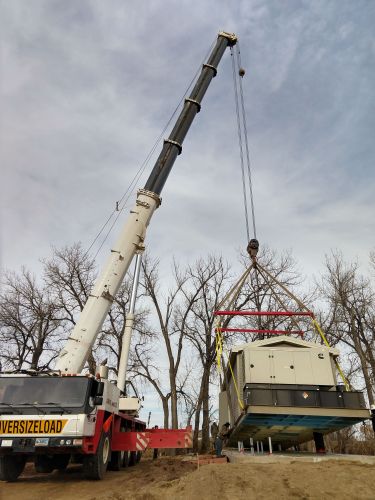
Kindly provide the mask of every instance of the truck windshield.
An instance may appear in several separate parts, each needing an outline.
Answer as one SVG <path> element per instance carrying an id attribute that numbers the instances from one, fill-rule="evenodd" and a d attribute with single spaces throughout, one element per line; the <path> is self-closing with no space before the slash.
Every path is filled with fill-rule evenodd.
<path id="1" fill-rule="evenodd" d="M 71 407 L 79 407 L 85 404 L 88 389 L 89 379 L 85 377 L 0 377 L 0 405 L 2 404 L 15 406 L 29 404 L 41 406 L 56 403 L 60 405 Z"/>

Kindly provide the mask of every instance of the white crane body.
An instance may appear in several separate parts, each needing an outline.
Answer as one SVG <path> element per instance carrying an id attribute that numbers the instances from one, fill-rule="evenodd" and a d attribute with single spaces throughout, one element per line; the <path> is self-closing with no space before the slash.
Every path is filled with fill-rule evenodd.
<path id="1" fill-rule="evenodd" d="M 57 360 L 54 371 L 45 372 L 24 371 L 0 373 L 0 480 L 15 481 L 23 470 L 27 460 L 33 460 L 38 473 L 66 468 L 71 456 L 76 455 L 82 461 L 85 474 L 90 479 L 101 479 L 108 465 L 114 470 L 118 470 L 126 463 L 137 463 L 144 448 L 191 448 L 191 429 L 146 429 L 146 424 L 137 418 L 140 407 L 139 397 L 127 397 L 125 389 L 126 374 L 134 317 L 135 300 L 147 228 L 154 213 L 161 203 L 160 194 L 177 156 L 181 153 L 183 141 L 196 114 L 200 111 L 202 99 L 212 79 L 216 76 L 217 66 L 226 48 L 236 44 L 237 38 L 232 34 L 221 31 L 208 59 L 168 138 L 164 142 L 163 148 L 143 189 L 138 190 L 136 202 L 107 261 L 94 286 L 79 318 Z M 124 330 L 117 382 L 108 380 L 108 367 L 102 366 L 96 376 L 81 375 L 92 348 L 132 261 L 137 253 L 137 261 L 130 307 Z"/>

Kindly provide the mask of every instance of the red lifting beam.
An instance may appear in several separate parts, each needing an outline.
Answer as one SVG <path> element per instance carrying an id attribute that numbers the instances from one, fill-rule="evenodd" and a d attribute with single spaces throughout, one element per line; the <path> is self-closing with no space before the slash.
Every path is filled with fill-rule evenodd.
<path id="1" fill-rule="evenodd" d="M 302 336 L 304 335 L 304 331 L 294 331 L 276 330 L 258 329 L 238 328 L 216 328 L 216 331 L 225 332 L 237 332 L 252 333 L 267 334 L 280 335 L 284 334 L 288 335 L 293 334 Z"/>
<path id="2" fill-rule="evenodd" d="M 237 316 L 235 315 L 244 316 L 308 316 L 313 318 L 314 314 L 310 311 L 304 312 L 282 311 L 215 311 L 214 314 L 216 316 Z"/>

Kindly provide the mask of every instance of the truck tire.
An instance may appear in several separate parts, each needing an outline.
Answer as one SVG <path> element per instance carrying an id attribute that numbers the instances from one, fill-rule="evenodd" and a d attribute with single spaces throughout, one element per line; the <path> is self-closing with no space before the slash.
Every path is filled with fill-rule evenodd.
<path id="1" fill-rule="evenodd" d="M 70 460 L 70 454 L 57 454 L 54 456 L 53 463 L 54 469 L 56 469 L 61 472 L 66 470 Z"/>
<path id="2" fill-rule="evenodd" d="M 126 452 L 124 451 L 112 451 L 111 453 L 111 457 L 110 461 L 108 465 L 108 470 L 117 471 L 121 470 L 123 466 L 124 461 Z M 121 425 L 120 432 L 126 432 L 126 427 L 122 426 Z"/>
<path id="3" fill-rule="evenodd" d="M 51 473 L 54 469 L 54 456 L 50 455 L 36 455 L 35 458 L 34 462 L 35 466 L 35 469 L 37 473 Z"/>
<path id="4" fill-rule="evenodd" d="M 122 465 L 124 452 L 120 451 L 112 451 L 111 456 L 110 462 L 108 464 L 108 470 L 117 471 L 121 470 Z"/>
<path id="5" fill-rule="evenodd" d="M 132 451 L 130 452 L 129 461 L 129 466 L 134 466 L 140 462 L 142 456 L 142 452 L 140 451 Z"/>
<path id="6" fill-rule="evenodd" d="M 23 471 L 25 466 L 26 460 L 26 455 L 4 455 L 0 457 L 0 480 L 11 482 L 16 481 L 19 476 Z"/>
<path id="7" fill-rule="evenodd" d="M 137 453 L 136 451 L 132 451 L 129 453 L 129 457 L 128 466 L 135 466 L 137 462 Z"/>
<path id="8" fill-rule="evenodd" d="M 85 455 L 83 462 L 83 471 L 86 478 L 94 480 L 102 480 L 107 469 L 108 464 L 111 452 L 110 449 L 110 437 L 109 433 L 103 432 L 100 439 L 96 453 L 92 455 Z"/>
<path id="9" fill-rule="evenodd" d="M 122 467 L 125 468 L 127 468 L 129 465 L 130 456 L 130 452 L 128 451 L 124 451 L 123 459 L 122 463 Z"/>

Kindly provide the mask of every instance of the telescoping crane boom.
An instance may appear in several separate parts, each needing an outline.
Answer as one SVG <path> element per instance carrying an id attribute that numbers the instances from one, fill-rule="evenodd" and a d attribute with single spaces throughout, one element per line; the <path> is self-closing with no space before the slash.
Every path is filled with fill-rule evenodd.
<path id="1" fill-rule="evenodd" d="M 201 74 L 185 104 L 169 137 L 164 142 L 163 148 L 143 189 L 138 190 L 136 203 L 129 216 L 118 240 L 111 252 L 110 256 L 87 301 L 79 319 L 57 361 L 56 368 L 66 373 L 78 373 L 82 370 L 115 296 L 136 253 L 143 250 L 146 231 L 154 212 L 160 204 L 160 194 L 178 155 L 181 154 L 183 141 L 196 115 L 201 110 L 201 102 L 212 79 L 217 74 L 217 67 L 228 45 L 234 45 L 237 39 L 235 35 L 221 32 L 207 62 L 203 66 Z"/>
<path id="2" fill-rule="evenodd" d="M 81 458 L 86 476 L 95 479 L 101 479 L 108 465 L 116 471 L 124 464 L 139 461 L 139 453 L 146 448 L 172 448 L 191 447 L 191 433 L 189 429 L 175 430 L 155 429 L 147 430 L 144 422 L 137 420 L 140 400 L 123 396 L 137 282 L 140 270 L 140 256 L 143 251 L 147 228 L 154 213 L 161 203 L 160 194 L 176 159 L 181 152 L 184 139 L 196 115 L 200 111 L 202 100 L 212 79 L 216 76 L 218 65 L 227 47 L 235 45 L 238 38 L 233 34 L 221 31 L 212 50 L 169 136 L 164 142 L 162 150 L 144 187 L 138 191 L 136 202 L 106 263 L 94 286 L 77 322 L 58 358 L 54 371 L 46 373 L 0 373 L 0 479 L 14 481 L 21 474 L 27 460 L 32 459 L 38 472 L 48 472 L 66 467 L 72 454 Z M 117 386 L 108 380 L 106 366 L 96 378 L 80 375 L 107 314 L 136 253 L 137 259 L 132 298 L 123 341 Z"/>

